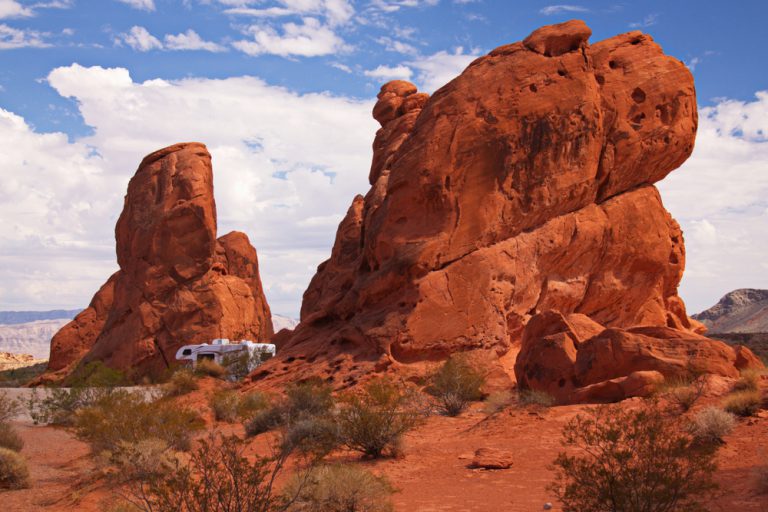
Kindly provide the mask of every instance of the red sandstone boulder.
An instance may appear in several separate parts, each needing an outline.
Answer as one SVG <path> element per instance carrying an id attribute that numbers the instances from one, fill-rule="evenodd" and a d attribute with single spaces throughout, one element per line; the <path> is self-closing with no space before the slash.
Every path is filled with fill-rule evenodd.
<path id="1" fill-rule="evenodd" d="M 583 320 L 572 315 L 565 316 L 555 311 L 545 311 L 533 317 L 526 326 L 520 352 L 514 365 L 519 387 L 546 391 L 562 403 L 593 402 L 612 402 L 635 396 L 648 396 L 657 384 L 668 378 L 687 378 L 695 375 L 710 374 L 728 377 L 738 377 L 740 369 L 761 368 L 763 364 L 745 347 L 732 347 L 722 342 L 704 337 L 689 331 L 657 326 L 643 326 L 626 329 L 609 328 L 586 338 L 573 326 Z"/>
<path id="2" fill-rule="evenodd" d="M 304 296 L 300 323 L 284 344 L 278 359 L 262 368 L 256 377 L 289 380 L 316 373 L 345 386 L 372 371 L 424 372 L 429 365 L 455 352 L 478 350 L 494 354 L 504 367 L 504 356 L 520 343 L 530 317 L 547 310 L 581 314 L 579 339 L 587 340 L 605 327 L 627 329 L 637 325 L 673 327 L 686 332 L 697 330 L 676 291 L 684 268 L 685 255 L 681 230 L 665 209 L 653 184 L 683 163 L 692 151 L 697 123 L 696 101 L 692 75 L 682 62 L 665 55 L 651 37 L 636 31 L 589 45 L 590 30 L 580 21 L 540 28 L 523 42 L 503 46 L 474 61 L 462 74 L 428 98 L 407 82 L 390 82 L 382 87 L 373 115 L 382 125 L 375 138 L 369 193 L 355 199 L 340 227 L 330 259 L 321 264 Z M 557 360 L 556 369 L 541 369 L 554 375 L 571 367 L 578 340 L 555 332 L 544 335 L 548 345 L 539 349 Z M 622 378 L 639 369 L 630 366 Z M 548 382 L 550 376 L 531 376 Z"/>
<path id="3" fill-rule="evenodd" d="M 210 155 L 203 144 L 186 142 L 165 148 L 145 157 L 129 184 L 123 211 L 116 225 L 117 258 L 120 268 L 96 294 L 89 307 L 58 332 L 52 341 L 49 372 L 70 370 L 79 363 L 99 360 L 111 367 L 126 371 L 136 376 L 168 367 L 174 360 L 176 350 L 183 344 L 207 342 L 214 338 L 265 340 L 272 335 L 271 316 L 260 282 L 256 252 L 244 233 L 234 232 L 216 239 L 216 213 Z"/>
<path id="4" fill-rule="evenodd" d="M 494 448 L 481 448 L 476 450 L 473 458 L 470 464 L 470 468 L 478 468 L 494 470 L 508 469 L 514 464 L 514 455 L 510 452 Z"/>

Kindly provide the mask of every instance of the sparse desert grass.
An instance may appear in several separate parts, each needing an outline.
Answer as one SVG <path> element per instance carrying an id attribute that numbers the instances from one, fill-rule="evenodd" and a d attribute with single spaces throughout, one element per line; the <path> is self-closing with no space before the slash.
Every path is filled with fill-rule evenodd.
<path id="1" fill-rule="evenodd" d="M 740 377 L 734 385 L 733 388 L 734 391 L 755 391 L 759 390 L 759 385 L 761 377 L 765 371 L 753 369 L 749 369 L 742 372 L 741 373 Z"/>
<path id="2" fill-rule="evenodd" d="M 472 401 L 479 401 L 482 397 L 481 388 L 485 381 L 484 375 L 472 366 L 466 358 L 459 355 L 453 355 L 443 363 L 437 371 L 431 377 L 427 390 L 436 400 L 439 413 L 449 416 L 457 416 L 463 412 Z"/>
<path id="3" fill-rule="evenodd" d="M 147 480 L 161 477 L 167 474 L 175 468 L 178 461 L 177 454 L 164 439 L 152 438 L 145 438 L 135 442 L 119 441 L 113 453 L 109 453 L 111 462 L 119 468 L 118 476 L 122 481 Z"/>
<path id="4" fill-rule="evenodd" d="M 188 369 L 180 369 L 172 374 L 169 380 L 164 386 L 164 395 L 167 397 L 175 397 L 187 394 L 199 389 L 199 386 L 193 372 Z"/>
<path id="5" fill-rule="evenodd" d="M 525 406 L 550 407 L 554 405 L 556 402 L 555 398 L 550 394 L 544 391 L 528 389 L 522 389 L 518 391 L 518 401 L 520 405 Z"/>
<path id="6" fill-rule="evenodd" d="M 601 406 L 570 421 L 563 430 L 563 444 L 570 450 L 559 454 L 554 463 L 557 478 L 550 488 L 563 504 L 563 511 L 570 512 L 620 510 L 630 512 L 699 511 L 716 488 L 713 478 L 716 451 L 709 445 L 702 446 L 679 425 L 680 419 L 670 418 L 657 404 L 653 403 L 639 410 L 627 410 L 620 407 Z"/>
<path id="7" fill-rule="evenodd" d="M 659 394 L 665 399 L 674 407 L 682 412 L 686 412 L 691 409 L 696 402 L 703 397 L 707 390 L 707 381 L 703 378 L 699 377 L 694 379 L 674 379 L 664 382 L 658 390 Z"/>
<path id="8" fill-rule="evenodd" d="M 713 444 L 722 442 L 724 436 L 731 432 L 736 423 L 735 415 L 716 407 L 709 406 L 704 408 L 696 413 L 693 417 L 690 424 L 690 431 L 695 439 L 703 443 Z"/>
<path id="9" fill-rule="evenodd" d="M 416 406 L 412 393 L 403 389 L 393 382 L 383 378 L 379 378 L 368 383 L 361 393 L 351 393 L 343 397 L 338 414 L 338 421 L 342 443 L 352 450 L 358 451 L 371 458 L 381 457 L 386 451 L 395 456 L 401 444 L 403 435 L 422 422 L 424 413 Z"/>
<path id="10" fill-rule="evenodd" d="M 484 412 L 489 415 L 497 413 L 505 409 L 513 404 L 515 399 L 515 395 L 509 391 L 492 392 L 486 399 L 483 408 Z"/>
<path id="11" fill-rule="evenodd" d="M 273 405 L 264 409 L 257 411 L 248 419 L 244 423 L 246 435 L 250 437 L 258 435 L 267 432 L 283 425 L 285 421 L 283 410 L 279 407 Z"/>
<path id="12" fill-rule="evenodd" d="M 390 512 L 394 510 L 391 501 L 393 488 L 385 478 L 376 476 L 370 472 L 352 465 L 328 465 L 314 468 L 307 477 L 296 477 L 287 485 L 286 496 L 295 498 L 288 509 L 291 512 Z"/>
<path id="13" fill-rule="evenodd" d="M 217 421 L 233 422 L 237 420 L 238 416 L 238 409 L 240 400 L 237 392 L 232 390 L 218 390 L 212 394 L 209 400 L 209 404 Z"/>
<path id="14" fill-rule="evenodd" d="M 248 419 L 244 422 L 247 436 L 254 436 L 282 426 L 289 425 L 305 418 L 329 416 L 335 405 L 330 386 L 318 380 L 310 380 L 297 384 L 292 384 L 287 387 L 285 397 L 268 405 L 268 399 L 263 395 L 255 395 L 250 399 L 252 406 L 258 406 Z"/>
<path id="15" fill-rule="evenodd" d="M 206 359 L 198 361 L 194 369 L 194 374 L 201 376 L 207 376 L 220 379 L 227 377 L 227 368 L 219 364 L 212 360 Z"/>
<path id="16" fill-rule="evenodd" d="M 121 442 L 136 443 L 145 439 L 161 439 L 170 447 L 177 450 L 187 450 L 190 446 L 192 434 L 204 426 L 198 414 L 169 400 L 148 401 L 140 394 L 120 390 L 104 397 L 94 404 L 76 411 L 74 428 L 76 435 L 90 444 L 95 454 L 105 450 L 115 454 Z"/>
<path id="17" fill-rule="evenodd" d="M 723 400 L 723 408 L 728 412 L 742 417 L 753 416 L 760 408 L 762 401 L 762 397 L 759 390 L 743 390 L 734 392 L 726 396 Z"/>
<path id="18" fill-rule="evenodd" d="M 0 422 L 0 447 L 12 450 L 17 452 L 21 451 L 24 445 L 24 442 L 20 436 L 10 424 L 6 422 Z"/>
<path id="19" fill-rule="evenodd" d="M 29 473 L 26 462 L 19 453 L 9 449 L 0 447 L 0 489 L 14 490 L 17 489 L 29 488 L 31 484 Z"/>

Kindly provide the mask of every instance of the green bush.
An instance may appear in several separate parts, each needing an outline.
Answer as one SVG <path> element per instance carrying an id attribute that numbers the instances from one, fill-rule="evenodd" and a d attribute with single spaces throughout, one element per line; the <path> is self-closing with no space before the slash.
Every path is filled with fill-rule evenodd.
<path id="1" fill-rule="evenodd" d="M 448 358 L 445 362 L 431 378 L 430 386 L 426 389 L 433 395 L 437 401 L 438 410 L 443 414 L 450 416 L 457 416 L 466 409 L 470 402 L 480 400 L 482 396 L 481 388 L 485 381 L 484 375 L 471 366 L 465 357 L 455 355 Z"/>
<path id="2" fill-rule="evenodd" d="M 139 481 L 131 490 L 132 502 L 145 512 L 270 512 L 285 509 L 284 500 L 273 491 L 274 479 L 283 467 L 281 463 L 269 458 L 256 457 L 251 460 L 244 453 L 245 444 L 235 436 L 213 436 L 205 442 L 199 443 L 187 463 L 178 462 L 171 470 L 154 478 Z"/>
<path id="3" fill-rule="evenodd" d="M 255 436 L 272 430 L 285 424 L 285 417 L 283 411 L 280 407 L 274 405 L 258 411 L 249 419 L 244 422 L 245 432 L 248 437 Z"/>
<path id="4" fill-rule="evenodd" d="M 287 426 L 283 435 L 282 448 L 284 452 L 298 452 L 303 455 L 317 460 L 321 459 L 339 446 L 341 442 L 339 427 L 334 418 L 327 416 L 314 416 L 300 418 Z"/>
<path id="5" fill-rule="evenodd" d="M 128 380 L 124 373 L 118 370 L 110 368 L 100 361 L 92 361 L 76 368 L 72 373 L 64 382 L 64 385 L 68 387 L 85 388 L 89 387 L 106 388 L 111 388 L 128 385 Z"/>
<path id="6" fill-rule="evenodd" d="M 349 465 L 329 465 L 315 468 L 305 477 L 296 477 L 287 485 L 286 494 L 289 500 L 293 500 L 288 510 L 292 512 L 390 512 L 394 510 L 391 500 L 393 488 L 384 477 L 377 477 L 368 471 Z"/>
<path id="7" fill-rule="evenodd" d="M 21 409 L 19 402 L 11 397 L 4 391 L 0 391 L 0 423 L 8 422 L 18 415 Z"/>
<path id="8" fill-rule="evenodd" d="M 722 443 L 724 436 L 728 434 L 732 430 L 736 423 L 734 415 L 719 408 L 710 406 L 703 409 L 696 413 L 691 422 L 689 429 L 694 438 L 700 442 L 712 444 L 717 443 Z"/>
<path id="9" fill-rule="evenodd" d="M 71 388 L 47 388 L 41 397 L 37 388 L 34 389 L 27 402 L 28 411 L 30 416 L 36 424 L 40 423 L 64 426 L 72 426 L 75 421 L 76 412 L 80 409 L 91 405 L 115 392 L 115 388 L 103 387 L 95 387 L 91 388 L 81 387 Z"/>
<path id="10" fill-rule="evenodd" d="M 556 401 L 553 396 L 545 391 L 528 389 L 522 389 L 518 391 L 518 401 L 521 405 L 526 406 L 549 407 L 553 406 Z"/>
<path id="11" fill-rule="evenodd" d="M 745 417 L 754 415 L 759 411 L 762 401 L 761 393 L 757 390 L 745 390 L 732 393 L 726 396 L 723 401 L 723 407 L 726 411 L 739 416 Z"/>
<path id="12" fill-rule="evenodd" d="M 144 439 L 161 439 L 170 447 L 177 450 L 187 450 L 190 446 L 192 432 L 203 428 L 204 423 L 196 412 L 181 406 L 172 401 L 165 400 L 149 401 L 139 394 L 126 391 L 116 391 L 90 406 L 81 409 L 76 413 L 74 428 L 77 436 L 90 444 L 94 453 L 98 453 L 104 450 L 114 453 L 119 447 L 121 442 L 135 443 Z"/>
<path id="13" fill-rule="evenodd" d="M 24 445 L 24 442 L 20 436 L 10 424 L 6 422 L 0 422 L 0 447 L 12 450 L 17 452 L 21 451 Z"/>
<path id="14" fill-rule="evenodd" d="M 173 373 L 168 382 L 164 386 L 164 395 L 167 397 L 175 397 L 188 394 L 199 389 L 199 386 L 193 372 L 187 369 L 180 369 Z"/>
<path id="15" fill-rule="evenodd" d="M 760 381 L 763 371 L 752 369 L 747 369 L 749 370 L 742 371 L 740 377 L 734 385 L 733 388 L 734 391 L 758 391 Z"/>
<path id="16" fill-rule="evenodd" d="M 387 449 L 393 456 L 398 450 L 403 435 L 417 426 L 422 420 L 422 413 L 415 407 L 412 394 L 404 391 L 390 380 L 378 379 L 367 384 L 362 394 L 350 394 L 345 396 L 338 414 L 338 421 L 342 443 L 351 449 L 373 458 L 381 457 Z"/>
<path id="17" fill-rule="evenodd" d="M 690 410 L 693 406 L 705 393 L 707 389 L 707 381 L 703 378 L 699 378 L 692 380 L 687 379 L 677 380 L 673 380 L 669 382 L 665 382 L 660 391 L 660 395 L 676 408 L 683 412 Z"/>
<path id="18" fill-rule="evenodd" d="M 263 410 L 269 406 L 270 401 L 265 393 L 258 391 L 250 391 L 239 395 L 238 410 L 238 417 L 242 419 L 249 418 L 257 411 Z"/>
<path id="19" fill-rule="evenodd" d="M 26 463 L 20 454 L 12 450 L 0 447 L 0 489 L 14 490 L 19 489 L 29 488 L 31 484 L 29 473 Z"/>
<path id="20" fill-rule="evenodd" d="M 239 417 L 238 410 L 240 402 L 239 397 L 237 392 L 230 390 L 220 390 L 213 393 L 210 398 L 209 404 L 217 421 L 234 422 Z"/>
<path id="21" fill-rule="evenodd" d="M 491 415 L 498 413 L 511 405 L 514 400 L 514 395 L 508 391 L 503 391 L 499 392 L 493 392 L 485 399 L 485 403 L 483 409 L 486 414 Z"/>
<path id="22" fill-rule="evenodd" d="M 312 379 L 301 383 L 289 385 L 286 390 L 286 394 L 285 411 L 289 421 L 294 421 L 300 418 L 305 417 L 320 416 L 328 414 L 334 408 L 334 400 L 332 396 L 332 387 L 318 379 Z"/>
<path id="23" fill-rule="evenodd" d="M 627 410 L 619 406 L 614 407 L 600 406 L 572 420 L 563 429 L 563 442 L 568 451 L 559 454 L 555 461 L 556 481 L 549 487 L 561 501 L 565 512 L 601 511 L 650 512 L 674 511 L 678 512 L 699 511 L 716 486 L 713 480 L 716 451 L 709 446 L 702 448 L 681 426 L 679 421 L 664 414 L 657 403 L 638 410 Z"/>

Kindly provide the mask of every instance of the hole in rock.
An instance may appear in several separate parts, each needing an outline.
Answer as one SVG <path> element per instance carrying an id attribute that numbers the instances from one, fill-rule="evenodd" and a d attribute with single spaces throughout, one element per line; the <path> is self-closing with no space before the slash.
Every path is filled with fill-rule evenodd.
<path id="1" fill-rule="evenodd" d="M 632 98 L 634 102 L 639 104 L 644 102 L 646 98 L 646 94 L 645 93 L 640 87 L 634 89 L 631 95 Z"/>
<path id="2" fill-rule="evenodd" d="M 538 90 L 536 85 L 535 84 L 531 84 L 530 83 L 529 88 L 530 91 L 535 93 Z"/>
<path id="3" fill-rule="evenodd" d="M 609 66 L 611 69 L 615 69 L 618 68 L 618 64 L 616 61 L 612 60 L 610 61 L 609 62 Z"/>
<path id="4" fill-rule="evenodd" d="M 567 75 L 567 72 L 563 69 L 558 69 L 557 73 L 558 73 L 559 76 L 563 77 Z"/>
<path id="5" fill-rule="evenodd" d="M 598 84 L 600 85 L 604 85 L 605 81 L 605 79 L 603 75 L 595 75 L 595 78 Z"/>

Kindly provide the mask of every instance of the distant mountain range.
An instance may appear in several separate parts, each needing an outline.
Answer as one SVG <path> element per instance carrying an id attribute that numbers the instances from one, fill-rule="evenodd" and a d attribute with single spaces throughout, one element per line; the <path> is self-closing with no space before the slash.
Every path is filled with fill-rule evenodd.
<path id="1" fill-rule="evenodd" d="M 73 310 L 27 311 L 0 311 L 0 352 L 8 352 L 16 354 L 31 354 L 37 359 L 48 359 L 51 339 L 59 329 L 74 318 L 82 310 L 77 309 Z M 272 318 L 274 331 L 277 332 L 284 328 L 292 329 L 298 324 L 298 320 L 287 316 L 274 314 Z"/>
<path id="2" fill-rule="evenodd" d="M 73 319 L 82 309 L 75 309 L 73 310 L 60 310 L 38 311 L 0 311 L 0 325 L 15 324 L 19 324 L 43 320 Z"/>
<path id="3" fill-rule="evenodd" d="M 720 333 L 749 333 L 768 332 L 768 290 L 754 289 L 737 289 L 727 294 L 714 306 L 691 317 L 705 324 L 709 330 L 709 334 Z"/>

